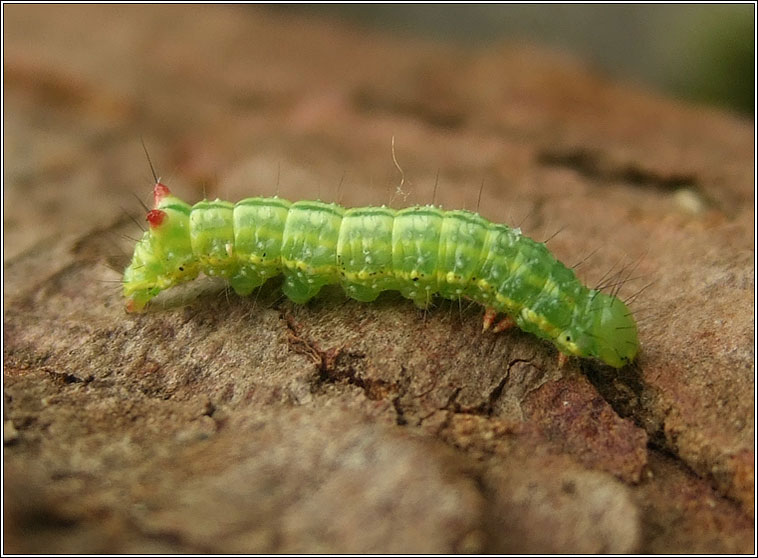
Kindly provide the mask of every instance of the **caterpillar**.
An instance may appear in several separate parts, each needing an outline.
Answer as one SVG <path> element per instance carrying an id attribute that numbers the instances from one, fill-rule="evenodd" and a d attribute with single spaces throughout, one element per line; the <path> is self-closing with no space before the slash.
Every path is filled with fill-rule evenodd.
<path id="1" fill-rule="evenodd" d="M 168 188 L 157 180 L 153 190 L 154 206 L 145 216 L 149 226 L 135 248 L 131 262 L 124 272 L 123 285 L 127 312 L 140 312 L 159 292 L 198 277 L 198 273 L 225 278 L 237 294 L 245 297 L 271 277 L 284 273 L 283 293 L 295 303 L 307 303 L 324 285 L 340 283 L 349 297 L 368 303 L 385 290 L 396 290 L 424 309 L 436 294 L 447 299 L 468 298 L 486 307 L 484 329 L 490 326 L 499 312 L 506 315 L 495 330 L 516 326 L 556 345 L 561 363 L 570 356 L 595 358 L 618 369 L 634 361 L 639 349 L 636 323 L 626 304 L 614 296 L 587 287 L 541 243 L 522 235 L 520 229 L 490 222 L 478 214 L 464 210 L 445 211 L 434 206 L 419 206 L 396 210 L 384 206 L 351 208 L 318 201 L 291 202 L 277 197 L 252 197 L 233 203 L 216 199 L 191 205 L 174 196 Z"/>

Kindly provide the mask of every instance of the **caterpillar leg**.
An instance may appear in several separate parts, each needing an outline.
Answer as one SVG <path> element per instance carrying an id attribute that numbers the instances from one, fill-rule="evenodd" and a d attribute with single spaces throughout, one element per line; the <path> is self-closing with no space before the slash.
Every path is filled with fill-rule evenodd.
<path id="1" fill-rule="evenodd" d="M 564 368 L 567 362 L 568 362 L 569 356 L 559 351 L 558 354 L 558 367 L 560 368 Z"/>
<path id="2" fill-rule="evenodd" d="M 283 292 L 289 299 L 298 304 L 305 304 L 319 292 L 324 283 L 309 282 L 309 278 L 305 276 L 299 277 L 295 274 L 290 275 L 285 273 L 285 280 L 282 287 Z"/>
<path id="3" fill-rule="evenodd" d="M 154 288 L 150 289 L 144 289 L 132 292 L 126 302 L 125 309 L 127 313 L 138 313 L 143 312 L 149 301 L 156 296 L 162 290 L 158 288 Z"/>
<path id="4" fill-rule="evenodd" d="M 429 309 L 431 305 L 431 299 L 421 298 L 413 298 L 411 299 L 416 307 L 421 310 L 429 310 Z"/>
<path id="5" fill-rule="evenodd" d="M 343 287 L 345 290 L 347 295 L 352 298 L 361 302 L 373 302 L 379 296 L 380 292 L 378 289 L 357 284 L 343 283 Z"/>
<path id="6" fill-rule="evenodd" d="M 127 313 L 137 313 L 142 312 L 147 302 L 137 298 L 131 298 L 126 300 L 125 309 Z"/>
<path id="7" fill-rule="evenodd" d="M 244 269 L 229 278 L 229 283 L 237 295 L 242 296 L 247 296 L 251 294 L 253 290 L 264 284 L 266 278 L 260 275 L 247 273 Z"/>
<path id="8" fill-rule="evenodd" d="M 507 315 L 505 317 L 496 323 L 492 333 L 499 333 L 517 325 L 514 319 Z M 494 308 L 486 308 L 483 320 L 483 331 L 488 330 L 494 322 L 498 313 Z"/>
<path id="9" fill-rule="evenodd" d="M 482 332 L 487 331 L 492 325 L 497 315 L 497 311 L 492 308 L 485 308 L 485 311 L 483 321 L 483 325 Z"/>
<path id="10" fill-rule="evenodd" d="M 506 330 L 511 328 L 517 325 L 514 319 L 509 316 L 507 316 L 501 320 L 497 323 L 493 329 L 493 333 L 499 333 Z"/>

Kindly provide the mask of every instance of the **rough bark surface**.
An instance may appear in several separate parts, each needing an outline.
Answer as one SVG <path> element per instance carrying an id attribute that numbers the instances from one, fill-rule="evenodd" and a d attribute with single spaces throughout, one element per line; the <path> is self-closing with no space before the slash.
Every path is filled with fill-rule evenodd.
<path id="1" fill-rule="evenodd" d="M 5 551 L 31 553 L 289 552 L 752 553 L 753 549 L 754 433 L 753 124 L 713 110 L 685 105 L 600 78 L 573 59 L 516 44 L 474 52 L 372 33 L 337 23 L 251 8 L 6 5 L 5 17 L 4 370 Z M 139 229 L 124 213 L 142 214 L 131 193 L 147 198 L 151 181 L 139 137 L 143 136 L 165 181 L 188 199 L 266 195 L 337 200 L 346 205 L 430 203 L 475 209 L 491 220 L 518 225 L 538 240 L 562 229 L 548 244 L 557 255 L 591 283 L 631 262 L 636 268 L 621 295 L 645 288 L 635 301 L 644 352 L 635 366 L 618 371 L 575 360 L 559 370 L 553 347 L 523 333 L 481 334 L 481 309 L 443 303 L 425 313 L 391 292 L 371 305 L 350 301 L 335 287 L 304 307 L 282 299 L 275 283 L 243 300 L 203 280 L 138 316 L 124 314 L 116 269 L 123 267 Z M 404 175 L 403 197 L 389 148 L 392 136 Z"/>

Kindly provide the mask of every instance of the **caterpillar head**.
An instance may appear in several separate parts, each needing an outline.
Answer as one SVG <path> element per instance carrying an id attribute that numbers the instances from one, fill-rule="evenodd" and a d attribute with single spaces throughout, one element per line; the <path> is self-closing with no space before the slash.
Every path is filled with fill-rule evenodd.
<path id="1" fill-rule="evenodd" d="M 639 350 L 639 344 L 636 323 L 629 308 L 618 298 L 600 292 L 593 300 L 594 318 L 592 336 L 595 342 L 595 347 L 591 354 L 607 364 L 616 368 L 620 368 L 633 362 Z"/>
<path id="2" fill-rule="evenodd" d="M 587 306 L 591 320 L 580 328 L 572 327 L 561 332 L 554 342 L 563 353 L 585 357 L 594 357 L 615 368 L 621 368 L 633 362 L 639 350 L 636 324 L 628 307 L 616 297 L 594 291 Z"/>
<path id="3" fill-rule="evenodd" d="M 193 257 L 189 234 L 189 214 L 190 206 L 173 196 L 167 187 L 159 182 L 154 187 L 154 208 L 147 213 L 146 219 L 149 225 L 135 249 L 132 261 L 125 271 L 123 280 L 124 294 L 127 299 L 127 312 L 140 312 L 150 300 L 163 290 L 196 277 L 199 271 Z"/>

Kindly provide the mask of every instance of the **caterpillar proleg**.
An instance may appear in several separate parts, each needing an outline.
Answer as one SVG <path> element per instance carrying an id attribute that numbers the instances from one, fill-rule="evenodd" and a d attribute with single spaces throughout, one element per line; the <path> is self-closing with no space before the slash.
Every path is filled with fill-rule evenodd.
<path id="1" fill-rule="evenodd" d="M 203 274 L 225 278 L 239 295 L 247 295 L 271 277 L 284 273 L 283 293 L 296 303 L 307 303 L 324 285 L 340 283 L 350 298 L 370 303 L 384 290 L 395 290 L 425 308 L 436 294 L 447 299 L 467 298 L 485 306 L 485 329 L 499 312 L 507 316 L 496 328 L 514 326 L 552 342 L 564 356 L 594 357 L 617 369 L 634 361 L 639 349 L 636 323 L 626 304 L 614 296 L 587 287 L 542 244 L 522 235 L 520 229 L 489 222 L 476 213 L 463 210 L 445 211 L 434 206 L 419 206 L 396 210 L 386 207 L 344 208 L 336 204 L 317 201 L 290 202 L 279 198 L 253 197 L 235 203 L 204 200 L 192 206 L 173 195 L 167 187 L 158 181 L 154 188 L 154 208 L 147 213 L 148 228 L 137 244 L 122 281 L 129 312 L 142 311 L 148 302 L 160 292 Z"/>

